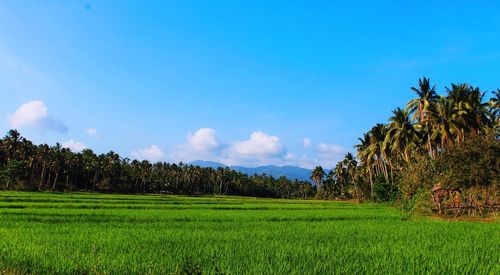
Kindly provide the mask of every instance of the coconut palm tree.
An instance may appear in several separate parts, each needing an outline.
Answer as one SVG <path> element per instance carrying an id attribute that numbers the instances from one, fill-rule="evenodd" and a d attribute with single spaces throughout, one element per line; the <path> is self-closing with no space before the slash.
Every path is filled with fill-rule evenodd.
<path id="1" fill-rule="evenodd" d="M 362 138 L 358 138 L 358 139 L 360 143 L 354 145 L 354 148 L 356 148 L 356 155 L 358 159 L 360 162 L 361 167 L 364 172 L 365 176 L 368 176 L 370 184 L 371 197 L 372 195 L 372 198 L 374 193 L 373 186 L 372 167 L 371 167 L 373 163 L 371 159 L 368 158 L 369 154 L 369 152 L 368 148 L 370 145 L 370 133 L 364 133 Z"/>
<path id="2" fill-rule="evenodd" d="M 466 127 L 470 108 L 469 103 L 469 96 L 471 88 L 468 84 L 464 83 L 458 84 L 451 84 L 451 88 L 446 87 L 447 94 L 447 98 L 451 105 L 454 110 L 453 119 L 459 123 L 458 132 L 456 136 L 457 142 L 461 142 L 465 137 Z"/>
<path id="3" fill-rule="evenodd" d="M 368 155 L 367 157 L 370 162 L 373 162 L 375 174 L 378 175 L 383 174 L 387 182 L 388 180 L 388 174 L 386 162 L 385 162 L 383 153 L 385 144 L 384 143 L 387 133 L 387 129 L 386 125 L 378 123 L 369 131 L 370 137 L 370 144 L 367 149 L 368 151 Z"/>
<path id="4" fill-rule="evenodd" d="M 356 198 L 360 198 L 359 197 L 358 187 L 356 179 L 357 175 L 357 162 L 354 157 L 349 151 L 345 156 L 343 162 L 342 160 L 342 165 L 344 166 L 348 176 L 349 181 L 354 184 Z"/>
<path id="5" fill-rule="evenodd" d="M 455 138 L 461 135 L 461 130 L 463 127 L 459 120 L 456 119 L 460 117 L 457 114 L 458 110 L 454 107 L 453 102 L 446 97 L 441 97 L 437 104 L 429 110 L 429 119 L 432 126 L 432 130 L 431 139 L 435 141 L 439 140 L 441 144 L 441 150 L 445 148 L 449 144 L 454 142 Z"/>
<path id="6" fill-rule="evenodd" d="M 55 190 L 57 182 L 61 168 L 63 168 L 64 164 L 64 155 L 66 150 L 69 150 L 65 148 L 62 148 L 61 144 L 57 143 L 56 144 L 52 149 L 52 168 L 54 169 L 55 173 L 52 188 L 52 190 Z"/>
<path id="7" fill-rule="evenodd" d="M 435 90 L 435 86 L 431 87 L 429 78 L 422 77 L 424 78 L 419 79 L 418 88 L 414 87 L 411 87 L 411 90 L 415 92 L 418 97 L 409 101 L 407 104 L 407 110 L 414 114 L 413 116 L 413 120 L 418 119 L 420 126 L 426 133 L 428 150 L 431 157 L 433 157 L 433 148 L 432 143 L 430 137 L 430 127 L 428 117 L 428 111 L 439 99 L 439 97 Z"/>
<path id="8" fill-rule="evenodd" d="M 10 130 L 4 138 L 4 142 L 3 142 L 5 149 L 7 153 L 7 159 L 18 158 L 20 157 L 21 142 L 22 138 L 20 134 L 17 130 Z"/>
<path id="9" fill-rule="evenodd" d="M 38 158 L 38 162 L 41 163 L 40 180 L 38 187 L 38 190 L 41 191 L 45 183 L 46 174 L 49 164 L 51 151 L 50 153 L 50 148 L 47 144 L 43 144 L 38 146 L 38 152 L 37 154 Z"/>
<path id="10" fill-rule="evenodd" d="M 492 124 L 488 116 L 489 110 L 488 108 L 489 106 L 488 102 L 483 102 L 483 100 L 485 93 L 478 88 L 471 88 L 468 93 L 467 104 L 466 131 L 471 131 L 477 134 L 483 131 L 487 128 L 491 128 Z"/>
<path id="11" fill-rule="evenodd" d="M 489 119 L 491 124 L 492 130 L 492 131 L 497 137 L 500 136 L 500 89 L 496 89 L 498 90 L 493 92 L 493 97 L 491 98 L 490 99 L 488 103 L 489 107 Z"/>
<path id="12" fill-rule="evenodd" d="M 411 121 L 409 111 L 397 108 L 393 110 L 393 115 L 389 119 L 388 131 L 384 142 L 390 146 L 392 153 L 400 153 L 404 160 L 408 162 L 410 159 L 411 152 L 419 147 L 419 142 L 421 141 L 421 137 L 419 133 L 415 128 Z"/>
<path id="13" fill-rule="evenodd" d="M 334 169 L 335 180 L 337 185 L 339 186 L 340 192 L 340 197 L 345 197 L 345 190 L 347 186 L 347 172 L 341 160 L 340 163 L 339 161 Z"/>
<path id="14" fill-rule="evenodd" d="M 322 195 L 323 180 L 326 174 L 324 170 L 321 166 L 316 166 L 313 171 L 310 178 L 315 182 L 317 187 L 317 191 L 316 198 L 320 198 Z"/>
<path id="15" fill-rule="evenodd" d="M 423 124 L 426 119 L 427 113 L 428 108 L 440 98 L 435 91 L 435 86 L 431 87 L 430 83 L 430 79 L 424 77 L 418 81 L 418 88 L 414 87 L 411 87 L 411 90 L 415 92 L 418 97 L 409 101 L 407 104 L 407 108 L 410 112 L 414 114 L 413 120 L 414 119 L 418 118 L 419 123 Z"/>

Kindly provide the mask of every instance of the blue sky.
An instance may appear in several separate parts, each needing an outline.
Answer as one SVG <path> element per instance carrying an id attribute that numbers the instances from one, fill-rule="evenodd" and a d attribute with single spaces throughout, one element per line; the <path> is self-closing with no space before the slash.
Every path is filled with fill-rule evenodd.
<path id="1" fill-rule="evenodd" d="M 393 108 L 404 105 L 413 95 L 409 90 L 421 76 L 429 76 L 441 92 L 452 82 L 465 82 L 489 91 L 500 87 L 500 3 L 493 1 L 318 1 L 12 1 L 0 2 L 0 131 L 5 132 L 14 126 L 34 142 L 61 143 L 76 150 L 87 146 L 99 153 L 113 150 L 124 156 L 170 161 L 204 159 L 251 166 L 266 164 L 332 167 L 374 123 L 385 122 Z"/>

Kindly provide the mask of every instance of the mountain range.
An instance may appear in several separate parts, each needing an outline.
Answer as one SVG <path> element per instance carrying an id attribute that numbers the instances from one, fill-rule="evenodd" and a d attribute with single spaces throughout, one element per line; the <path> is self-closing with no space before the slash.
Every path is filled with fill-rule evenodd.
<path id="1" fill-rule="evenodd" d="M 210 161 L 198 160 L 188 163 L 195 166 L 206 167 L 210 167 L 215 169 L 221 167 L 221 168 L 228 167 L 231 169 L 250 175 L 259 174 L 264 174 L 278 178 L 284 176 L 289 179 L 294 180 L 294 179 L 306 181 L 310 181 L 311 170 L 305 168 L 294 166 L 276 166 L 272 165 L 255 167 L 233 166 L 227 166 L 221 163 Z"/>

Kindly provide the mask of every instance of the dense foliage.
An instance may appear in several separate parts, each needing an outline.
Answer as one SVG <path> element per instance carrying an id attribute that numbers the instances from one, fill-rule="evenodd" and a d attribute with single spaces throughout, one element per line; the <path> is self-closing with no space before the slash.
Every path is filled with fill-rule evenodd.
<path id="1" fill-rule="evenodd" d="M 88 193 L 51 193 L 5 192 L 0 193 L 0 271 L 9 274 L 278 274 L 500 274 L 498 247 L 500 240 L 497 223 L 455 222 L 428 219 L 408 220 L 407 215 L 389 206 L 368 203 L 358 204 L 336 201 L 265 199 L 234 197 L 194 197 L 159 195 L 127 195 Z"/>
<path id="2" fill-rule="evenodd" d="M 254 175 L 250 176 L 227 168 L 205 168 L 184 164 L 171 164 L 162 162 L 152 163 L 146 160 L 141 161 L 124 158 L 111 151 L 105 154 L 96 155 L 92 150 L 86 149 L 79 153 L 75 153 L 66 148 L 62 148 L 60 144 L 53 146 L 45 144 L 35 145 L 30 141 L 22 137 L 18 131 L 12 129 L 0 142 L 0 188 L 17 190 L 88 191 L 122 193 L 161 193 L 194 195 L 207 194 L 222 194 L 282 198 L 307 198 L 315 195 L 315 188 L 310 182 L 302 181 L 293 181 L 283 177 L 277 179 L 264 175 Z"/>
<path id="3" fill-rule="evenodd" d="M 415 196 L 428 199 L 433 199 L 434 207 L 440 209 L 443 202 L 455 196 L 461 208 L 464 203 L 467 207 L 484 208 L 487 204 L 492 209 L 499 204 L 498 183 L 500 147 L 498 138 L 500 134 L 500 90 L 494 91 L 490 100 L 485 100 L 486 92 L 466 84 L 452 84 L 446 91 L 446 95 L 439 95 L 428 78 L 421 78 L 417 87 L 410 88 L 418 97 L 409 101 L 404 109 L 396 108 L 386 124 L 377 124 L 361 138 L 356 146 L 356 160 L 350 153 L 335 167 L 325 179 L 322 167 L 315 169 L 311 178 L 318 183 L 317 197 L 330 198 L 345 198 L 352 197 L 362 199 L 371 198 L 375 200 L 413 200 Z M 464 198 L 465 194 L 470 194 L 471 188 L 482 194 L 482 206 L 472 203 L 477 199 Z"/>

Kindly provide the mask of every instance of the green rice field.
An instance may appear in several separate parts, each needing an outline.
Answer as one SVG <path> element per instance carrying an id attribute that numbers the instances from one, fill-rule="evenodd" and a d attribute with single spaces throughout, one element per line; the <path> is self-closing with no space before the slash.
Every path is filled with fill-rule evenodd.
<path id="1" fill-rule="evenodd" d="M 197 274 L 330 274 L 334 273 L 405 274 L 425 273 L 444 274 L 500 274 L 500 224 L 496 222 L 463 222 L 438 220 L 427 218 L 409 218 L 397 209 L 386 205 L 365 203 L 357 204 L 346 202 L 302 200 L 289 200 L 231 197 L 194 197 L 147 195 L 107 195 L 103 194 L 0 192 L 0 273 L 71 274 Z"/>

